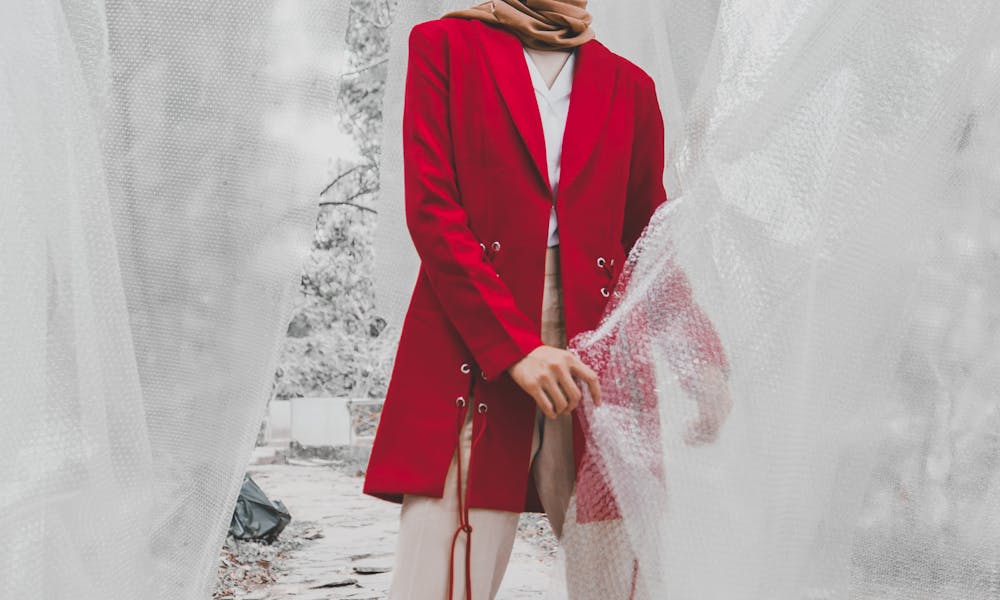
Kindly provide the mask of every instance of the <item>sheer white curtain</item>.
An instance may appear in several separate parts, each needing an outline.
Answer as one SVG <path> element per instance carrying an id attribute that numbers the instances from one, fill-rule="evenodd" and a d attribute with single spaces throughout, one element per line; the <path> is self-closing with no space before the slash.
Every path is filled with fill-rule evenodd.
<path id="1" fill-rule="evenodd" d="M 86 0 L 74 2 L 6 1 L 0 29 L 0 304 L 0 494 L 0 598 L 198 599 L 210 596 L 220 548 L 272 384 L 275 363 L 315 221 L 317 197 L 326 182 L 329 152 L 308 143 L 317 123 L 335 123 L 335 78 L 347 17 L 346 3 L 151 1 Z M 318 47 L 324 57 L 303 54 Z"/>
<path id="2" fill-rule="evenodd" d="M 589 502 L 617 506 L 623 519 L 601 525 L 618 561 L 609 561 L 582 523 L 568 524 L 566 572 L 579 597 L 613 597 L 635 572 L 638 598 L 985 598 L 997 595 L 1000 476 L 997 441 L 1000 338 L 1000 172 L 999 9 L 992 0 L 786 1 L 663 2 L 594 0 L 590 6 L 601 41 L 646 68 L 656 79 L 668 131 L 668 202 L 634 252 L 622 295 L 599 329 L 572 342 L 599 368 L 614 397 L 603 410 L 586 410 L 594 451 Z M 327 160 L 305 144 L 311 127 L 293 115 L 334 118 L 332 73 L 307 68 L 296 23 L 309 23 L 331 57 L 341 50 L 347 3 L 149 1 L 13 2 L 0 24 L 0 365 L 0 533 L 6 542 L 0 563 L 0 596 L 16 598 L 204 598 L 209 592 L 217 555 L 271 383 L 274 361 L 310 235 Z M 378 252 L 380 300 L 396 326 L 417 266 L 402 220 L 399 124 L 408 27 L 466 2 L 402 2 L 395 22 L 386 105 Z M 732 367 L 733 413 L 717 444 L 691 448 L 682 437 L 697 400 L 677 383 L 695 368 L 686 314 L 665 294 L 680 273 L 723 339 Z M 621 382 L 622 373 L 653 378 L 655 399 Z M 556 572 L 554 595 L 565 594 L 564 574 Z"/>
<path id="3" fill-rule="evenodd" d="M 639 599 L 992 598 L 1000 588 L 997 572 L 998 391 L 1000 207 L 1000 63 L 1000 7 L 990 1 L 705 1 L 591 1 L 599 40 L 645 68 L 656 80 L 667 127 L 669 204 L 657 214 L 629 262 L 620 295 L 598 329 L 571 342 L 600 372 L 612 399 L 598 411 L 585 406 L 593 451 L 577 493 L 591 505 L 618 508 L 620 521 L 568 524 L 566 571 L 555 572 L 553 596 L 584 598 L 626 598 L 633 581 Z M 700 390 L 679 385 L 697 372 L 699 356 L 688 310 L 671 295 L 681 274 L 689 281 L 693 298 L 719 331 L 731 364 L 730 388 L 735 407 L 716 444 L 688 446 L 684 428 L 697 411 Z M 412 280 L 399 277 L 399 266 L 413 260 L 401 218 L 399 124 L 403 82 L 391 75 L 386 104 L 380 261 L 384 309 L 398 320 Z M 462 3 L 421 2 L 404 5 L 397 19 L 391 73 L 404 73 L 405 34 L 412 25 Z"/>

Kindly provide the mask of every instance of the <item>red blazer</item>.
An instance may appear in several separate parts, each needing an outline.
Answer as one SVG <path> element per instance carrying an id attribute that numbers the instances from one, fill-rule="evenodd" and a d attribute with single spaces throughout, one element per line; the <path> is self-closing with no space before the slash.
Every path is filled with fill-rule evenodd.
<path id="1" fill-rule="evenodd" d="M 528 466 L 536 411 L 534 401 L 504 371 L 539 345 L 544 266 L 551 201 L 541 120 L 520 41 L 512 33 L 476 20 L 443 18 L 415 25 L 410 32 L 403 121 L 406 220 L 422 264 L 403 325 L 394 367 L 367 471 L 364 493 L 399 502 L 404 493 L 440 497 L 456 445 L 463 404 L 474 411 L 474 437 L 467 494 L 469 506 L 514 511 L 541 511 Z M 597 325 L 630 248 L 666 196 L 663 185 L 664 129 L 652 79 L 638 67 L 592 39 L 578 48 L 563 147 L 557 209 L 567 339 Z M 578 419 L 574 419 L 574 450 L 579 467 L 584 442 Z"/>

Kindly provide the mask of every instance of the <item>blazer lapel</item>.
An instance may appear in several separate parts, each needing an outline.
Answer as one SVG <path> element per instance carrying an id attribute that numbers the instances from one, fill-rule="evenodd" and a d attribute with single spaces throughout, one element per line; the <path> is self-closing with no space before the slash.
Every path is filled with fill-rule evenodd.
<path id="1" fill-rule="evenodd" d="M 533 87 L 520 40 L 512 34 L 498 28 L 483 24 L 476 28 L 479 32 L 483 48 L 497 86 L 519 133 L 522 138 L 545 185 L 551 190 L 548 174 L 543 130 Z"/>
<path id="2" fill-rule="evenodd" d="M 596 40 L 591 40 L 578 47 L 566 126 L 563 138 L 560 168 L 560 193 L 573 183 L 582 170 L 602 136 L 610 112 L 613 91 L 616 83 L 616 65 L 610 52 Z"/>
<path id="3" fill-rule="evenodd" d="M 579 175 L 602 135 L 610 109 L 616 74 L 616 65 L 610 52 L 596 40 L 590 40 L 577 48 L 566 128 L 564 132 L 560 168 L 560 189 L 564 189 Z M 478 30 L 487 59 L 499 91 L 544 183 L 551 192 L 546 159 L 544 135 L 530 74 L 524 58 L 521 42 L 516 36 L 498 28 L 483 24 Z"/>

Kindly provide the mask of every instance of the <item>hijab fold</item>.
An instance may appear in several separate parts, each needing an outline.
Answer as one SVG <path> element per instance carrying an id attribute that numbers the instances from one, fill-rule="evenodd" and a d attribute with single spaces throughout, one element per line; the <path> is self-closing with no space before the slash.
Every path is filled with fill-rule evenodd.
<path id="1" fill-rule="evenodd" d="M 586 11 L 587 0 L 490 0 L 468 8 L 447 13 L 442 17 L 453 17 L 475 19 L 499 25 L 517 36 L 525 46 L 535 49 L 567 49 L 576 47 L 594 38 L 595 34 L 590 26 L 593 17 Z"/>

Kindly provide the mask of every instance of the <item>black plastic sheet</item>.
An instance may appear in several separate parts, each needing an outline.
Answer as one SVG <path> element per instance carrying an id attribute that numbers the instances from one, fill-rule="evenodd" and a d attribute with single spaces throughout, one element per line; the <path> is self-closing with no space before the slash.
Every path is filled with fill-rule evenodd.
<path id="1" fill-rule="evenodd" d="M 270 500 L 263 491 L 249 475 L 245 473 L 243 483 L 236 504 L 228 533 L 237 539 L 246 540 L 259 540 L 270 544 L 276 539 L 291 520 L 291 514 L 280 500 Z"/>

